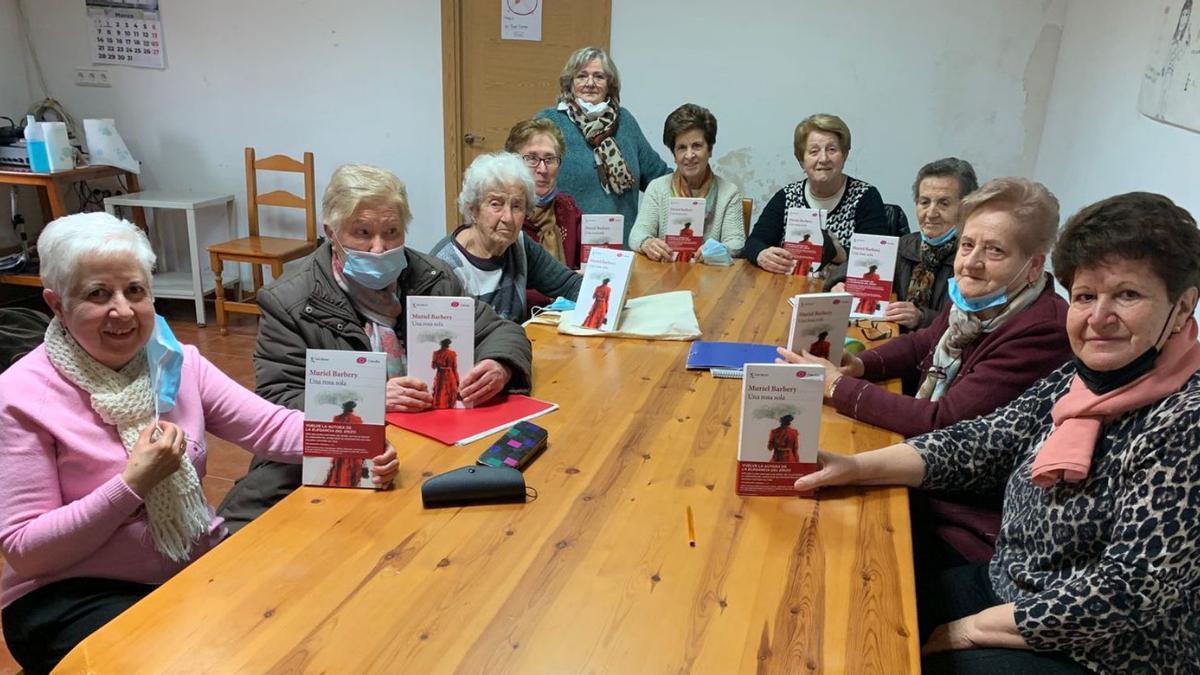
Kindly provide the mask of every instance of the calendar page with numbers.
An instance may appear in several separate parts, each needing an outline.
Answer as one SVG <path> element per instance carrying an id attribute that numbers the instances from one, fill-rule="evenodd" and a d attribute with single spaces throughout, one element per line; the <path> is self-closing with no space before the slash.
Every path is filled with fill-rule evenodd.
<path id="1" fill-rule="evenodd" d="M 159 12 L 159 0 L 129 0 L 125 1 L 85 0 L 91 26 L 93 45 L 93 63 L 101 65 L 123 65 L 161 69 L 165 67 L 162 33 L 162 25 Z"/>

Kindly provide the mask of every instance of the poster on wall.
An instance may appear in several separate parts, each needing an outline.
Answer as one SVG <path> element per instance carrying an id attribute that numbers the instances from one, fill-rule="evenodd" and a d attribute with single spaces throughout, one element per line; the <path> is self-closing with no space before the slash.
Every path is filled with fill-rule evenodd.
<path id="1" fill-rule="evenodd" d="M 1163 9 L 1150 51 L 1150 55 L 1142 80 L 1138 106 L 1141 113 L 1153 119 L 1200 132 L 1200 20 L 1193 16 L 1194 0 L 1172 0 L 1161 5 Z"/>
<path id="2" fill-rule="evenodd" d="M 159 10 L 159 0 L 85 0 L 92 35 L 93 49 L 93 65 L 123 65 L 148 68 L 165 69 L 165 55 L 162 38 L 162 25 Z"/>
<path id="3" fill-rule="evenodd" d="M 542 39 L 542 0 L 501 0 L 501 38 L 507 40 L 517 40 L 538 41 Z"/>

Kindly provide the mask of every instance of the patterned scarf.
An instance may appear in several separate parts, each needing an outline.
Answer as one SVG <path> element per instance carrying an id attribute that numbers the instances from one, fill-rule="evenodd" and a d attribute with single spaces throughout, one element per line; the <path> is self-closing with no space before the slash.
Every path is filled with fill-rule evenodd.
<path id="1" fill-rule="evenodd" d="M 566 113 L 571 121 L 578 127 L 592 149 L 598 177 L 601 186 L 606 193 L 618 195 L 635 186 L 635 181 L 614 138 L 618 128 L 618 107 L 615 102 L 611 104 L 602 112 L 595 116 L 586 114 L 574 100 L 566 102 Z"/>
<path id="2" fill-rule="evenodd" d="M 106 424 L 115 426 L 128 456 L 145 427 L 156 423 L 154 401 L 144 350 L 120 371 L 114 371 L 96 360 L 82 348 L 56 318 L 51 321 L 45 336 L 46 354 L 53 365 L 63 377 L 90 394 L 91 407 Z M 189 560 L 193 543 L 209 530 L 210 513 L 197 472 L 191 460 L 185 455 L 176 471 L 153 487 L 143 500 L 155 550 L 175 563 Z"/>
<path id="3" fill-rule="evenodd" d="M 559 262 L 566 266 L 564 241 L 566 233 L 564 228 L 560 227 L 557 222 L 555 206 L 555 202 L 552 198 L 548 203 L 535 205 L 523 225 L 523 229 L 553 257 Z"/>
<path id="4" fill-rule="evenodd" d="M 913 268 L 906 294 L 906 300 L 919 307 L 928 307 L 930 302 L 937 271 L 941 268 L 947 258 L 955 253 L 957 245 L 957 237 L 937 246 L 932 246 L 922 240 L 919 249 L 920 262 Z"/>
<path id="5" fill-rule="evenodd" d="M 703 195 L 706 201 L 705 208 L 705 232 L 712 223 L 715 210 L 715 177 L 709 165 L 706 169 L 705 176 L 699 188 L 694 191 L 691 190 L 681 172 L 677 169 L 672 176 L 671 185 L 673 196 L 678 197 L 691 198 Z"/>
<path id="6" fill-rule="evenodd" d="M 404 344 L 395 331 L 395 324 L 403 313 L 404 306 L 398 296 L 398 281 L 378 290 L 367 288 L 346 277 L 342 270 L 344 263 L 337 255 L 335 250 L 331 267 L 336 283 L 347 295 L 352 305 L 357 312 L 368 319 L 369 323 L 363 326 L 372 350 L 386 354 L 386 369 L 388 379 L 407 375 L 406 351 Z"/>
<path id="7" fill-rule="evenodd" d="M 1008 302 L 1001 313 L 992 319 L 985 322 L 979 319 L 975 313 L 964 312 L 951 302 L 949 316 L 949 325 L 936 344 L 931 366 L 919 388 L 916 398 L 938 401 L 955 378 L 962 364 L 962 351 L 982 334 L 997 330 L 1035 301 L 1040 295 L 1046 285 L 1046 276 L 1042 273 L 1037 281 L 1027 286 Z"/>

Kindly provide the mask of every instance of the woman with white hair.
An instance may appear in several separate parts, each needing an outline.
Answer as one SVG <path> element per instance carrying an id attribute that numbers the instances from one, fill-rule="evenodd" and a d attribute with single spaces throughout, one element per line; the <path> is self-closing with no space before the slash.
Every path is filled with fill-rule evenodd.
<path id="1" fill-rule="evenodd" d="M 526 291 L 530 288 L 550 298 L 561 297 L 576 301 L 583 277 L 566 267 L 522 231 L 524 220 L 535 198 L 534 182 L 528 167 L 519 155 L 499 152 L 478 156 L 467 169 L 458 202 L 460 210 L 469 222 L 442 239 L 430 253 L 450 266 L 470 296 L 493 307 L 500 316 L 515 321 L 523 320 L 527 314 Z"/>
<path id="2" fill-rule="evenodd" d="M 627 245 L 638 210 L 638 193 L 647 189 L 653 179 L 672 173 L 670 169 L 646 139 L 632 113 L 620 104 L 621 78 L 615 65 L 605 50 L 588 46 L 575 51 L 568 59 L 560 76 L 560 93 L 556 107 L 543 110 L 536 116 L 550 119 L 558 126 L 567 142 L 559 176 L 559 188 L 572 196 L 584 214 L 620 214 L 624 216 L 624 238 Z"/>
<path id="3" fill-rule="evenodd" d="M 373 351 L 387 353 L 386 409 L 397 412 L 418 412 L 433 407 L 432 384 L 407 374 L 405 303 L 411 296 L 461 296 L 466 294 L 457 277 L 441 261 L 405 246 L 407 229 L 413 218 L 404 184 L 388 170 L 359 163 L 339 166 L 330 178 L 321 203 L 326 241 L 289 273 L 262 290 L 257 297 L 262 316 L 254 355 L 257 393 L 268 400 L 290 408 L 303 409 L 306 349 Z M 532 348 L 521 327 L 498 316 L 480 302 L 475 315 L 475 364 L 460 383 L 461 398 L 469 405 L 485 403 L 503 391 L 528 393 L 532 366 Z M 231 529 L 238 530 L 301 485 L 301 468 L 266 458 L 254 458 L 247 474 L 232 488 L 218 510 Z"/>
<path id="4" fill-rule="evenodd" d="M 163 319 L 155 315 L 150 274 L 156 258 L 144 233 L 133 225 L 104 213 L 88 213 L 60 218 L 47 226 L 38 240 L 44 299 L 54 313 L 43 344 L 0 375 L 0 500 L 0 547 L 5 567 L 0 589 L 6 645 L 27 672 L 48 672 L 77 643 L 221 541 L 228 531 L 206 502 L 200 481 L 206 468 L 206 431 L 260 455 L 295 464 L 301 461 L 303 414 L 264 401 L 229 378 L 191 346 L 179 346 Z M 398 469 L 394 449 L 375 458 L 375 484 L 389 485 Z"/>

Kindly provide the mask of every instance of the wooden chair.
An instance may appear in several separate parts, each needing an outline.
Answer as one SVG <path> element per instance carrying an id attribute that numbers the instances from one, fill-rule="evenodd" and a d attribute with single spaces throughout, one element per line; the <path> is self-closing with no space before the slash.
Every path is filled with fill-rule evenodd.
<path id="1" fill-rule="evenodd" d="M 248 146 L 245 150 L 245 165 L 247 188 L 247 209 L 249 236 L 208 247 L 216 285 L 216 308 L 217 324 L 222 335 L 226 334 L 227 319 L 226 312 L 261 314 L 254 301 L 256 294 L 263 285 L 263 266 L 270 265 L 273 277 L 277 279 L 282 275 L 284 263 L 305 256 L 314 250 L 317 245 L 313 154 L 305 151 L 303 162 L 284 155 L 275 155 L 256 161 L 254 148 Z M 259 236 L 259 206 L 270 206 L 305 210 L 306 226 L 305 240 Z M 251 293 L 244 297 L 239 283 L 235 301 L 225 301 L 222 280 L 224 262 L 247 263 L 251 264 L 254 287 Z M 304 197 L 282 190 L 258 194 L 256 171 L 294 172 L 302 174 L 304 181 Z"/>
<path id="2" fill-rule="evenodd" d="M 743 198 L 742 202 L 742 206 L 744 226 L 744 232 L 748 237 L 751 227 L 751 218 L 753 210 L 753 198 Z"/>

